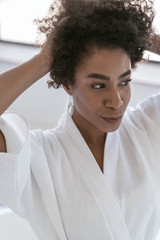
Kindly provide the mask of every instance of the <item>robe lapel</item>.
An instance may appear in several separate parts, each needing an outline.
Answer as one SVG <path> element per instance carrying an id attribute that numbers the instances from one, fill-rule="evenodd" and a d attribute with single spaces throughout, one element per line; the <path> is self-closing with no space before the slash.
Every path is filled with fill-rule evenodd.
<path id="1" fill-rule="evenodd" d="M 119 185 L 119 178 L 118 180 L 119 175 L 118 168 L 118 163 L 119 145 L 119 133 L 120 132 L 116 131 L 112 133 L 108 133 L 107 136 L 106 142 L 105 144 L 104 155 L 103 172 L 107 182 L 111 188 L 117 201 L 120 203 L 119 194 L 119 188 L 118 183 Z"/>
<path id="2" fill-rule="evenodd" d="M 106 177 L 102 173 L 95 159 L 86 143 L 73 121 L 70 115 L 67 112 L 65 120 L 64 118 L 61 128 L 62 126 L 65 137 L 68 145 L 72 146 L 72 150 L 70 154 L 70 158 L 75 160 L 76 155 L 76 163 L 83 174 L 84 177 L 92 190 L 94 196 L 96 200 L 99 207 L 103 213 L 104 218 L 105 216 L 106 227 L 110 233 L 110 239 L 121 240 L 130 240 L 130 236 L 119 205 L 109 185 Z M 104 173 L 105 175 L 107 165 L 105 160 Z M 105 152 L 105 156 L 107 159 L 107 153 Z M 117 154 L 117 150 L 115 153 Z M 112 159 L 109 160 L 112 161 Z"/>

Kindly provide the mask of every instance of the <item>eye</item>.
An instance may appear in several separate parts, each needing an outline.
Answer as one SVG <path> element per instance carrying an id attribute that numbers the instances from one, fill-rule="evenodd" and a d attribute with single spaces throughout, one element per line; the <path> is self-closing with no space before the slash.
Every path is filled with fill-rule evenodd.
<path id="1" fill-rule="evenodd" d="M 96 89 L 100 89 L 105 87 L 105 84 L 101 83 L 95 83 L 97 84 L 93 84 L 92 87 L 92 88 Z"/>
<path id="2" fill-rule="evenodd" d="M 129 79 L 125 81 L 120 83 L 120 86 L 127 86 L 129 83 L 130 81 L 131 83 L 132 79 Z"/>

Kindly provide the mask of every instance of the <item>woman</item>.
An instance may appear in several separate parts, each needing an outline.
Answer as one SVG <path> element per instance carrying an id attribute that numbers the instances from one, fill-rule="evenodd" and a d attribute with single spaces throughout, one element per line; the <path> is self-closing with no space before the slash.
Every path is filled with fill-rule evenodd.
<path id="1" fill-rule="evenodd" d="M 40 30 L 48 35 L 52 31 L 49 39 L 41 53 L 28 62 L 19 67 L 1 75 L 0 82 L 0 108 L 2 114 L 13 101 L 26 89 L 50 70 L 52 80 L 49 85 L 57 88 L 62 86 L 72 99 L 55 129 L 43 131 L 39 130 L 29 131 L 25 120 L 22 116 L 11 113 L 3 113 L 0 124 L 1 128 L 0 181 L 0 201 L 30 222 L 39 239 L 84 239 L 149 240 L 154 239 L 160 227 L 160 177 L 159 147 L 160 129 L 159 124 L 160 114 L 159 109 L 160 95 L 153 96 L 137 106 L 136 109 L 127 108 L 131 94 L 130 85 L 132 68 L 143 59 L 143 52 L 147 49 L 158 53 L 159 49 L 158 45 L 159 41 L 154 34 L 152 23 L 154 16 L 153 1 L 109 1 L 61 0 L 59 5 L 53 4 L 50 10 L 49 17 L 40 21 Z"/>

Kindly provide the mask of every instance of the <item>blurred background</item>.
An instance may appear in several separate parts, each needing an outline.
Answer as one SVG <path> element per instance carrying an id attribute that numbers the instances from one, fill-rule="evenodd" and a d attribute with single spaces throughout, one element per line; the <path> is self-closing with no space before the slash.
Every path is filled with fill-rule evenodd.
<path id="1" fill-rule="evenodd" d="M 5 71 L 27 60 L 39 52 L 41 50 L 36 46 L 37 32 L 36 25 L 33 24 L 33 19 L 44 17 L 52 1 L 50 0 L 0 0 L 0 72 Z M 56 90 L 54 89 L 48 89 L 47 82 L 49 79 L 49 75 L 46 75 L 21 95 L 9 108 L 9 110 L 23 113 L 29 121 L 30 127 L 31 129 L 38 128 L 46 129 L 47 128 L 52 128 L 56 125 L 58 120 L 63 112 L 68 100 L 67 94 L 61 89 Z M 132 92 L 132 97 L 130 105 L 134 107 L 139 102 L 151 95 L 160 91 L 160 56 L 146 52 L 145 55 L 150 59 L 148 62 L 140 64 L 133 73 Z M 37 240 L 28 223 L 24 220 L 20 218 L 10 210 L 0 204 L 0 239 L 5 240 Z M 160 33 L 160 1 L 156 0 L 155 3 L 156 16 L 154 24 L 156 31 Z M 160 240 L 160 234 L 159 235 L 155 240 Z"/>

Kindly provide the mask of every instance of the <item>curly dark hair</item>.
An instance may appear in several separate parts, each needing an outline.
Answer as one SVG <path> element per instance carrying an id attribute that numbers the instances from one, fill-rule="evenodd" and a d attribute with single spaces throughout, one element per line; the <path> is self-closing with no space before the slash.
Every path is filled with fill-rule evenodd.
<path id="1" fill-rule="evenodd" d="M 48 17 L 46 17 L 39 21 L 39 30 L 47 36 L 53 30 L 53 36 L 52 53 L 54 57 L 52 64 L 52 71 L 50 72 L 51 80 L 48 85 L 57 88 L 68 83 L 74 85 L 74 78 L 76 69 L 86 55 L 90 54 L 92 47 L 111 49 L 122 48 L 130 56 L 132 68 L 135 68 L 137 63 L 143 59 L 143 52 L 147 49 L 150 44 L 149 39 L 150 35 L 154 33 L 154 30 L 152 24 L 155 14 L 153 8 L 154 0 L 55 0 L 50 8 Z"/>

